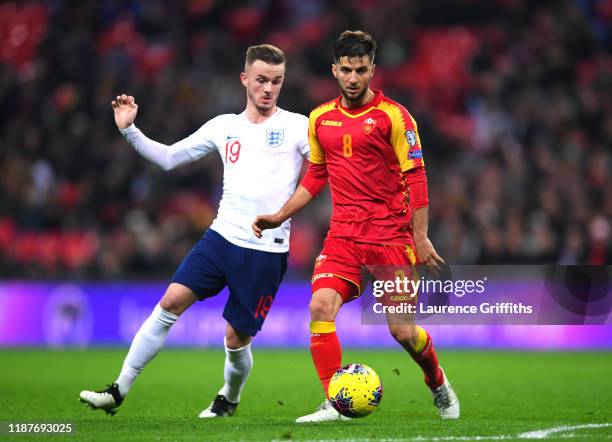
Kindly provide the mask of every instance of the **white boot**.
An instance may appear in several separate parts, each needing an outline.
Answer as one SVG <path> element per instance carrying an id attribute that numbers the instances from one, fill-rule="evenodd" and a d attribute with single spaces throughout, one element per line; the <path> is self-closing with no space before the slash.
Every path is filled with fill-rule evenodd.
<path id="1" fill-rule="evenodd" d="M 295 422 L 298 423 L 312 423 L 316 422 L 337 421 L 346 421 L 351 419 L 344 416 L 339 413 L 333 406 L 330 401 L 326 399 L 313 413 L 297 418 Z"/>
<path id="2" fill-rule="evenodd" d="M 432 391 L 434 400 L 434 404 L 439 411 L 440 417 L 445 420 L 450 419 L 458 419 L 460 415 L 460 406 L 459 401 L 443 370 L 442 370 L 444 378 L 443 384 Z"/>

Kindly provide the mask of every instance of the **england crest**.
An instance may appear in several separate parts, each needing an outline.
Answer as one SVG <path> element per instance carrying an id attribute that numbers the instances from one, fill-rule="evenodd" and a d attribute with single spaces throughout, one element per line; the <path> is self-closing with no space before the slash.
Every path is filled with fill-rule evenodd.
<path id="1" fill-rule="evenodd" d="M 284 129 L 268 129 L 266 132 L 266 144 L 270 147 L 274 148 L 281 145 L 284 139 Z"/>

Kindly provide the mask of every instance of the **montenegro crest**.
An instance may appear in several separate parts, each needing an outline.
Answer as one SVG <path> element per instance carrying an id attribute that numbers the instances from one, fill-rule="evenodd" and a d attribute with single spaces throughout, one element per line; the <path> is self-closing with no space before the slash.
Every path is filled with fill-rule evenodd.
<path id="1" fill-rule="evenodd" d="M 268 129 L 266 132 L 266 144 L 270 147 L 274 148 L 281 145 L 284 139 L 284 129 Z"/>
<path id="2" fill-rule="evenodd" d="M 374 119 L 370 117 L 363 122 L 363 129 L 365 134 L 367 135 L 371 133 L 374 129 L 377 123 L 375 119 Z"/>

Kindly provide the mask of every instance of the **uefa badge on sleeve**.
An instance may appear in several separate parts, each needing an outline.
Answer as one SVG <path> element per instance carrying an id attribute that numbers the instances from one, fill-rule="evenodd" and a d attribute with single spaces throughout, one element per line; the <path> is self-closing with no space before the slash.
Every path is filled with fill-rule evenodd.
<path id="1" fill-rule="evenodd" d="M 414 150 L 409 151 L 408 155 L 408 159 L 412 160 L 421 159 L 423 158 L 423 155 L 422 150 L 418 149 Z"/>
<path id="2" fill-rule="evenodd" d="M 416 133 L 414 130 L 407 130 L 405 135 L 408 143 L 411 147 L 413 147 L 417 144 L 417 140 Z"/>
<path id="3" fill-rule="evenodd" d="M 269 147 L 274 148 L 278 147 L 283 143 L 284 137 L 284 129 L 268 129 L 266 132 L 266 143 Z"/>

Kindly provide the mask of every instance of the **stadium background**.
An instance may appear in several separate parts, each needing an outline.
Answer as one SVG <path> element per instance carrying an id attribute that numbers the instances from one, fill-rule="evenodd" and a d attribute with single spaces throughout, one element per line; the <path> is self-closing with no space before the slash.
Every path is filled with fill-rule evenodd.
<path id="1" fill-rule="evenodd" d="M 360 326 L 359 303 L 347 304 L 337 320 L 346 362 L 363 362 L 377 369 L 386 388 L 379 412 L 355 422 L 304 427 L 293 424 L 295 417 L 311 412 L 322 397 L 308 351 L 308 281 L 312 264 L 328 226 L 330 199 L 326 194 L 294 219 L 289 273 L 264 328 L 254 344 L 255 363 L 236 418 L 202 421 L 194 418 L 213 398 L 222 380 L 223 295 L 190 309 L 170 331 L 169 345 L 189 347 L 166 349 L 150 364 L 115 418 L 88 412 L 76 401 L 79 390 L 101 387 L 116 375 L 133 335 L 160 296 L 177 263 L 212 221 L 221 193 L 221 164 L 216 154 L 167 174 L 134 153 L 115 128 L 109 101 L 121 91 L 134 95 L 140 105 L 137 124 L 149 136 L 169 143 L 184 137 L 216 114 L 242 111 L 246 97 L 238 79 L 247 45 L 271 41 L 288 54 L 288 73 L 279 105 L 302 114 L 338 93 L 330 71 L 332 39 L 346 28 L 370 30 L 380 44 L 374 85 L 407 107 L 418 121 L 429 175 L 431 239 L 450 264 L 612 264 L 612 63 L 611 48 L 612 0 L 348 0 L 260 0 L 0 1 L 0 378 L 0 438 L 4 438 L 7 422 L 73 422 L 80 440 L 347 440 L 410 440 L 419 441 L 548 438 L 609 440 L 612 436 L 612 335 L 610 326 L 428 326 L 440 350 L 439 356 L 461 400 L 462 418 L 456 422 L 439 422 L 418 367 L 400 353 L 383 326 Z"/>
<path id="2" fill-rule="evenodd" d="M 221 193 L 222 166 L 216 154 L 168 174 L 135 154 L 115 128 L 109 102 L 122 91 L 134 95 L 140 107 L 136 124 L 151 137 L 169 144 L 189 134 L 214 115 L 242 111 L 246 97 L 238 79 L 247 45 L 265 42 L 276 44 L 288 54 L 288 72 L 279 105 L 306 115 L 314 106 L 337 95 L 337 85 L 330 73 L 332 41 L 345 28 L 369 30 L 379 42 L 374 86 L 405 105 L 418 121 L 427 163 L 430 188 L 430 235 L 438 251 L 450 264 L 610 264 L 612 260 L 612 113 L 611 0 L 385 1 L 260 0 L 248 2 L 200 0 L 133 2 L 4 2 L 0 4 L 0 272 L 0 345 L 79 345 L 127 343 L 160 294 L 177 264 L 212 221 Z M 291 319 L 302 318 L 304 326 L 293 340 L 272 339 L 270 345 L 306 345 L 308 277 L 329 223 L 330 205 L 327 193 L 293 219 L 290 268 L 280 297 L 288 298 L 286 309 L 272 309 L 268 335 L 287 336 L 293 329 Z M 171 332 L 171 344 L 222 345 L 221 298 L 198 307 L 189 324 Z M 611 347 L 608 328 L 559 327 L 539 330 L 536 348 Z M 535 334 L 529 328 L 483 329 L 478 333 L 440 328 L 437 332 L 441 345 L 514 346 Z M 107 317 L 120 318 L 111 338 L 102 331 Z M 379 345 L 374 331 L 348 343 Z M 180 330 L 191 330 L 183 340 Z"/>

